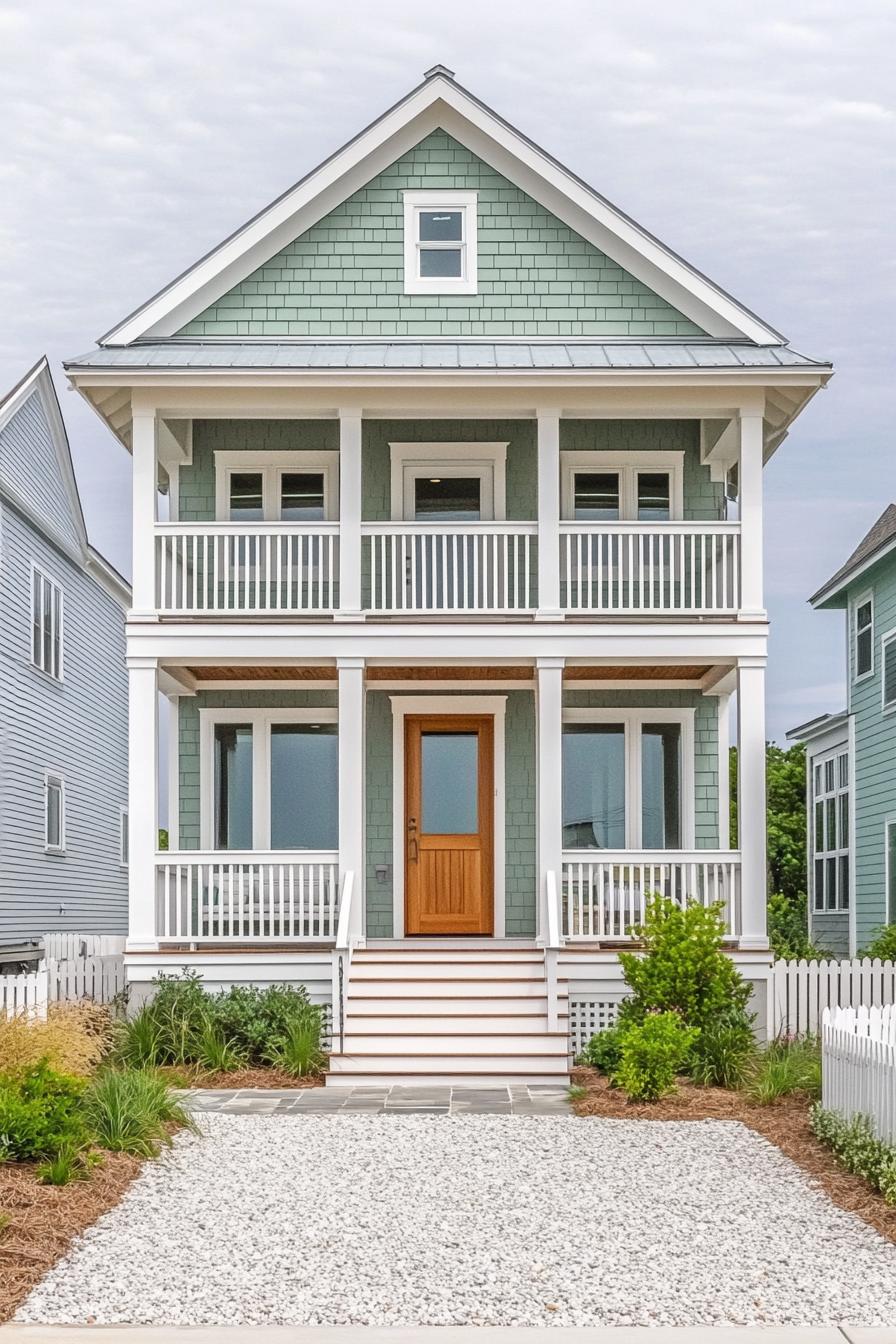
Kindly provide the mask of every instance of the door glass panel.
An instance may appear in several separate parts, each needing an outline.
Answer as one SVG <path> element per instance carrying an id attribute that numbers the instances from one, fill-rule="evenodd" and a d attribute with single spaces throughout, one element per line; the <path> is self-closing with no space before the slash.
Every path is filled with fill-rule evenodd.
<path id="1" fill-rule="evenodd" d="M 478 733 L 454 733 L 424 732 L 421 737 L 421 832 L 432 835 L 457 834 L 468 835 L 478 833 Z"/>
<path id="2" fill-rule="evenodd" d="M 415 519 L 434 522 L 447 521 L 478 521 L 481 517 L 481 479 L 477 477 L 436 477 L 431 478 L 417 477 L 414 482 Z"/>
<path id="3" fill-rule="evenodd" d="M 315 521 L 324 519 L 324 473 L 283 472 L 280 478 L 280 517 L 282 521 Z"/>
<path id="4" fill-rule="evenodd" d="M 263 473 L 247 472 L 232 472 L 229 478 L 229 518 L 234 521 L 261 521 L 264 516 L 263 493 Z"/>
<path id="5" fill-rule="evenodd" d="M 623 724 L 566 725 L 563 731 L 562 796 L 563 846 L 572 849 L 600 848 L 621 849 L 625 847 L 626 816 L 625 811 L 625 733 Z"/>
<path id="6" fill-rule="evenodd" d="M 642 845 L 648 849 L 677 849 L 681 843 L 681 728 L 679 724 L 650 724 L 642 727 L 641 742 L 642 798 Z"/>
<path id="7" fill-rule="evenodd" d="M 639 472 L 637 476 L 637 516 L 639 521 L 663 521 L 670 519 L 670 477 L 666 472 L 654 473 Z"/>
<path id="8" fill-rule="evenodd" d="M 620 490 L 618 473 L 594 472 L 576 472 L 574 478 L 574 519 L 586 521 L 609 521 L 618 520 L 620 516 Z"/>
<path id="9" fill-rule="evenodd" d="M 338 740 L 336 724 L 272 724 L 271 729 L 270 795 L 271 809 L 271 848 L 335 849 L 338 845 Z"/>
<path id="10" fill-rule="evenodd" d="M 215 748 L 215 849 L 249 849 L 253 848 L 252 751 L 252 727 L 248 724 L 215 724 Z"/>

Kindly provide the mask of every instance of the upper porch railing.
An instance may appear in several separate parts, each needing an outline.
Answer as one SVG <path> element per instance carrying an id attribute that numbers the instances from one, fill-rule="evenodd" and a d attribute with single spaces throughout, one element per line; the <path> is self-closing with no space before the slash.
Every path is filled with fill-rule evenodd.
<path id="1" fill-rule="evenodd" d="M 340 523 L 306 525 L 189 523 L 159 524 L 155 527 L 156 609 L 165 616 L 331 616 L 340 608 Z M 741 536 L 739 523 L 601 523 L 563 522 L 556 557 L 561 611 L 586 617 L 724 615 L 737 613 L 741 599 Z M 371 616 L 533 616 L 539 607 L 538 576 L 549 556 L 539 556 L 536 522 L 433 523 L 361 523 L 360 570 L 352 587 L 360 587 L 362 611 Z M 346 546 L 345 556 L 358 555 L 358 548 Z"/>

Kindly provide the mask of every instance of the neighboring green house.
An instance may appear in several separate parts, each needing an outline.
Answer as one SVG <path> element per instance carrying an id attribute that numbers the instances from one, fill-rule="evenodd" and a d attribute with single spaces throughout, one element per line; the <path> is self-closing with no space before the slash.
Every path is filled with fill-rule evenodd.
<path id="1" fill-rule="evenodd" d="M 792 730 L 787 737 L 807 743 L 808 882 L 811 938 L 819 945 L 839 955 L 854 955 L 869 943 L 877 929 L 896 920 L 896 505 L 890 503 L 847 561 L 810 600 L 814 609 L 847 611 L 847 711 L 826 715 Z"/>

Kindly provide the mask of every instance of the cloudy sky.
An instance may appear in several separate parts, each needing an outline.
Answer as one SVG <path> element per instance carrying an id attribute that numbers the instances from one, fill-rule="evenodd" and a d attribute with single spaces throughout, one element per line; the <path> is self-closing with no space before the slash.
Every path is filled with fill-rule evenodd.
<path id="1" fill-rule="evenodd" d="M 0 0 L 0 47 L 5 57 L 0 96 L 0 386 L 11 386 L 44 351 L 54 365 L 77 353 L 416 84 L 428 65 L 445 62 L 466 86 L 789 337 L 796 350 L 834 359 L 838 374 L 800 420 L 767 472 L 767 575 L 773 629 L 768 728 L 773 735 L 842 701 L 842 619 L 810 612 L 804 600 L 839 564 L 896 491 L 892 409 L 896 210 L 896 7 L 888 0 L 693 1 L 675 6 L 653 0 L 459 1 L 440 7 L 395 0 L 346 0 L 321 8 L 300 0 L 184 1 L 38 0 L 6 5 Z M 62 395 L 92 540 L 127 572 L 129 457 L 71 392 Z"/>

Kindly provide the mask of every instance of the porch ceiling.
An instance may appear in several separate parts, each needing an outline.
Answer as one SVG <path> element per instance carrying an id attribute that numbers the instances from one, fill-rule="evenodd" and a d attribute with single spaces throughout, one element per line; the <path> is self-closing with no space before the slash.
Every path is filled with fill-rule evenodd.
<path id="1" fill-rule="evenodd" d="M 369 683 L 403 681 L 437 682 L 456 681 L 531 681 L 535 674 L 535 667 L 522 665 L 511 666 L 493 665 L 480 666 L 458 665 L 373 665 L 366 668 L 366 678 Z M 699 681 L 711 670 L 709 665 L 677 664 L 632 665 L 568 665 L 563 678 L 568 681 Z M 229 665 L 225 666 L 192 666 L 185 669 L 197 682 L 255 682 L 336 681 L 335 666 L 251 666 Z"/>

